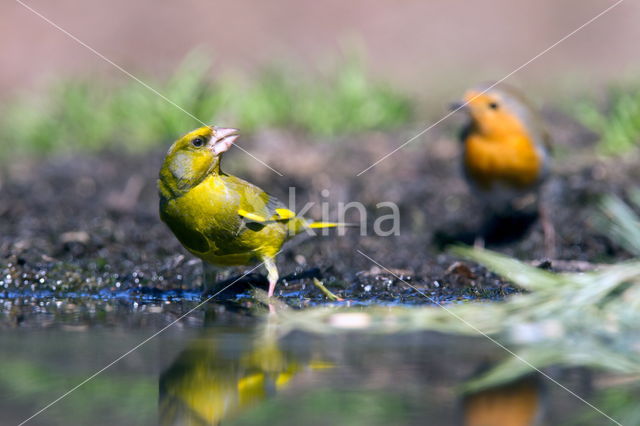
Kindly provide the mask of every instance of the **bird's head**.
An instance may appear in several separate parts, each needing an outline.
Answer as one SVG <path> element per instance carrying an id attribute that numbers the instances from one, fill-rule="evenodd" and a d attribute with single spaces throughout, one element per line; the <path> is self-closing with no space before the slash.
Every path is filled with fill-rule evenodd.
<path id="1" fill-rule="evenodd" d="M 173 143 L 166 156 L 160 172 L 160 187 L 165 186 L 167 190 L 175 194 L 187 190 L 201 182 L 205 177 L 212 173 L 220 173 L 220 160 L 223 153 L 229 150 L 239 135 L 238 130 L 230 128 L 222 128 L 214 126 L 204 126 L 188 133 Z"/>
<path id="2" fill-rule="evenodd" d="M 470 118 L 473 131 L 479 132 L 489 138 L 499 140 L 505 136 L 527 131 L 527 127 L 532 119 L 533 110 L 524 96 L 515 89 L 506 86 L 494 87 L 491 83 L 466 91 L 462 102 L 452 105 L 452 108 L 466 111 Z"/>

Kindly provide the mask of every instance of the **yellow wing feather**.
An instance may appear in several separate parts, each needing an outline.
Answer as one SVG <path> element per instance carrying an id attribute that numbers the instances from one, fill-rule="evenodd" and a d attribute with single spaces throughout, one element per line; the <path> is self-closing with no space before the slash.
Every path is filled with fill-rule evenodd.
<path id="1" fill-rule="evenodd" d="M 276 208 L 275 210 L 280 219 L 291 219 L 295 217 L 296 216 L 295 212 L 285 208 Z"/>
<path id="2" fill-rule="evenodd" d="M 257 214 L 249 212 L 243 209 L 238 209 L 238 215 L 239 215 L 254 222 L 263 223 L 267 222 L 267 219 Z"/>

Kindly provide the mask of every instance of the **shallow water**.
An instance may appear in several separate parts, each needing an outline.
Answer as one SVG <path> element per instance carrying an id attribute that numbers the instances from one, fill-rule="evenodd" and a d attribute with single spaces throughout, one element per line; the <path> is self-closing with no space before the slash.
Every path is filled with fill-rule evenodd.
<path id="1" fill-rule="evenodd" d="M 27 423 L 44 425 L 77 424 L 107 425 L 120 424 L 212 424 L 347 425 L 430 424 L 443 425 L 520 424 L 542 415 L 545 424 L 608 424 L 608 420 L 558 386 L 537 375 L 473 396 L 463 397 L 460 386 L 494 364 L 509 357 L 505 351 L 483 337 L 450 337 L 432 332 L 385 335 L 354 333 L 321 336 L 295 331 L 282 334 L 276 322 L 232 303 L 207 305 L 175 322 L 197 304 L 190 298 L 179 301 L 84 300 L 35 303 L 28 313 L 13 314 L 6 299 L 0 340 L 0 410 L 3 424 L 19 424 L 133 348 L 137 348 Z M 586 399 L 597 401 L 599 376 L 584 369 L 557 369 L 547 373 Z"/>

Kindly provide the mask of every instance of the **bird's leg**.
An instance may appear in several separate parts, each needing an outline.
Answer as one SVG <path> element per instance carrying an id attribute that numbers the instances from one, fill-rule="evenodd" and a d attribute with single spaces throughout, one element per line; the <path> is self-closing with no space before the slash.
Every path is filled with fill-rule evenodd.
<path id="1" fill-rule="evenodd" d="M 264 262 L 268 275 L 267 275 L 269 283 L 268 296 L 270 298 L 273 296 L 275 289 L 279 276 L 276 264 L 274 259 L 266 259 Z"/>
<path id="2" fill-rule="evenodd" d="M 548 259 L 554 259 L 556 255 L 556 235 L 555 228 L 552 222 L 547 209 L 543 200 L 540 200 L 538 205 L 539 213 L 540 218 L 543 230 L 544 247 L 545 255 Z"/>
<path id="3" fill-rule="evenodd" d="M 476 249 L 484 249 L 485 247 L 487 238 L 490 234 L 491 230 L 493 226 L 494 214 L 488 207 L 487 205 L 483 205 L 482 208 L 481 218 L 482 220 L 479 228 L 475 236 L 473 246 Z"/>

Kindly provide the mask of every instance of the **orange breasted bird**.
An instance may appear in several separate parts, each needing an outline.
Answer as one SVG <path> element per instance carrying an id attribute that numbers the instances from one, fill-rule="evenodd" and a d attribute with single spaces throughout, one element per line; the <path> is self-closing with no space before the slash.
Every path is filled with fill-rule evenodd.
<path id="1" fill-rule="evenodd" d="M 462 425 L 467 426 L 529 426 L 545 424 L 547 420 L 546 416 L 548 401 L 545 388 L 541 384 L 539 376 L 526 376 L 507 383 L 465 395 L 462 402 L 463 420 Z"/>
<path id="2" fill-rule="evenodd" d="M 463 167 L 467 180 L 483 202 L 487 214 L 500 216 L 512 212 L 522 211 L 533 206 L 537 208 L 542 222 L 545 240 L 545 251 L 548 256 L 554 251 L 554 231 L 541 199 L 541 187 L 549 175 L 550 161 L 550 138 L 537 111 L 522 93 L 511 87 L 504 85 L 493 87 L 490 83 L 472 89 L 466 92 L 462 103 L 453 106 L 453 108 L 465 110 L 470 119 L 460 135 L 464 148 Z M 476 240 L 476 245 L 483 245 L 485 235 L 480 235 Z"/>
<path id="3" fill-rule="evenodd" d="M 268 273 L 269 297 L 273 295 L 278 278 L 278 272 L 275 259 L 285 241 L 307 229 L 336 227 L 342 224 L 323 222 L 312 222 L 298 216 L 275 198 L 251 183 L 223 172 L 220 167 L 221 157 L 233 144 L 240 135 L 236 129 L 205 126 L 188 133 L 173 143 L 165 158 L 159 174 L 158 186 L 160 198 L 159 209 L 161 218 L 187 250 L 204 261 L 216 266 L 248 265 L 255 262 L 263 262 Z"/>

